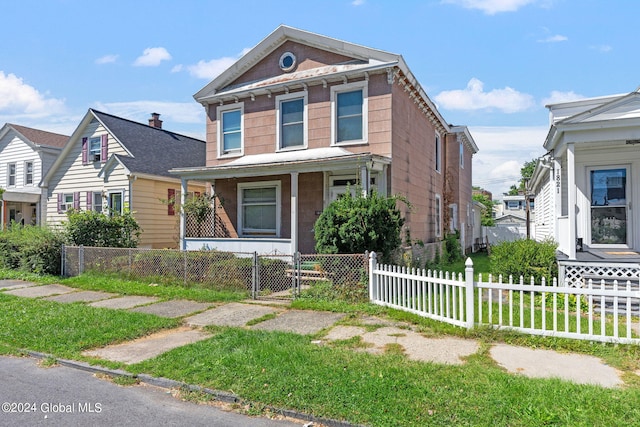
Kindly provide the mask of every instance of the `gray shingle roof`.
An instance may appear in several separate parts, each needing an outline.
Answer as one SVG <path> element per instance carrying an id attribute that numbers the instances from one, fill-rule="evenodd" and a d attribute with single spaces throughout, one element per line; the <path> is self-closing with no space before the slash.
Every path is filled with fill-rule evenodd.
<path id="1" fill-rule="evenodd" d="M 118 139 L 133 156 L 117 155 L 120 161 L 132 172 L 163 176 L 173 176 L 168 173 L 169 169 L 178 168 L 205 166 L 206 160 L 206 145 L 204 141 L 114 116 L 109 114 L 93 110 L 91 110 L 114 137 Z"/>

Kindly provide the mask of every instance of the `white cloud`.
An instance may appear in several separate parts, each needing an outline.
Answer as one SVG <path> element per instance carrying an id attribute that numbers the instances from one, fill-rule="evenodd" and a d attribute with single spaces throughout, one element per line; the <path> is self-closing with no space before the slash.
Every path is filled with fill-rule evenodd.
<path id="1" fill-rule="evenodd" d="M 178 64 L 171 68 L 171 73 L 175 73 L 180 72 L 183 70 L 184 66 L 182 64 Z"/>
<path id="2" fill-rule="evenodd" d="M 222 73 L 250 50 L 249 48 L 245 48 L 237 57 L 225 57 L 214 59 L 208 61 L 200 60 L 197 64 L 188 66 L 186 67 L 190 74 L 195 77 L 209 80 L 213 79 Z"/>
<path id="3" fill-rule="evenodd" d="M 517 184 L 521 176 L 520 170 L 524 163 L 544 154 L 543 144 L 548 132 L 548 127 L 470 127 L 469 129 L 480 151 L 473 158 L 473 185 L 481 187 L 493 193 L 494 200 L 500 198 L 504 192 L 508 192 L 511 185 Z"/>
<path id="4" fill-rule="evenodd" d="M 441 0 L 446 4 L 452 4 L 460 6 L 467 9 L 473 9 L 480 10 L 488 15 L 492 15 L 504 12 L 514 12 L 523 7 L 536 1 L 537 0 Z"/>
<path id="5" fill-rule="evenodd" d="M 104 64 L 116 62 L 117 58 L 118 60 L 118 55 L 112 54 L 108 54 L 96 59 L 95 62 L 97 64 Z"/>
<path id="6" fill-rule="evenodd" d="M 543 39 L 539 39 L 538 42 L 543 43 L 554 43 L 566 41 L 568 40 L 568 37 L 561 35 L 552 35 L 554 36 L 549 36 Z"/>
<path id="7" fill-rule="evenodd" d="M 585 98 L 585 97 L 576 93 L 572 91 L 566 92 L 556 91 L 552 91 L 549 97 L 542 100 L 542 105 L 544 106 L 557 103 L 574 101 Z"/>
<path id="8" fill-rule="evenodd" d="M 40 92 L 32 86 L 25 83 L 22 78 L 17 77 L 15 74 L 6 74 L 0 70 L 0 118 L 12 117 L 11 121 L 29 118 L 50 116 L 59 114 L 65 110 L 64 100 L 48 97 L 47 95 Z"/>
<path id="9" fill-rule="evenodd" d="M 590 49 L 595 50 L 602 53 L 607 53 L 613 50 L 613 47 L 609 45 L 593 45 L 589 47 Z"/>
<path id="10" fill-rule="evenodd" d="M 360 6 L 364 4 L 365 4 L 365 0 L 354 0 L 351 2 L 352 6 L 356 6 L 354 7 Z"/>
<path id="11" fill-rule="evenodd" d="M 501 89 L 494 89 L 489 92 L 484 92 L 484 83 L 476 78 L 472 78 L 468 83 L 466 89 L 458 90 L 444 91 L 437 94 L 434 98 L 442 109 L 459 110 L 497 110 L 507 113 L 515 113 L 524 111 L 530 109 L 535 105 L 534 98 L 528 94 L 521 93 L 509 87 Z"/>
<path id="12" fill-rule="evenodd" d="M 153 48 L 148 48 L 143 51 L 143 54 L 136 59 L 133 65 L 136 66 L 157 66 L 163 61 L 173 59 L 169 53 L 165 48 L 161 47 L 155 47 Z"/>

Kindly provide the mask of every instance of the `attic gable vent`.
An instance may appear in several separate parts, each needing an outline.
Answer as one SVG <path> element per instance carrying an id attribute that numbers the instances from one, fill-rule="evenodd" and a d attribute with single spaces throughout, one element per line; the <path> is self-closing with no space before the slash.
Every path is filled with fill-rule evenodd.
<path id="1" fill-rule="evenodd" d="M 279 65 L 281 69 L 285 72 L 289 72 L 295 69 L 297 62 L 296 56 L 291 52 L 286 52 L 281 55 L 281 56 L 279 60 Z"/>

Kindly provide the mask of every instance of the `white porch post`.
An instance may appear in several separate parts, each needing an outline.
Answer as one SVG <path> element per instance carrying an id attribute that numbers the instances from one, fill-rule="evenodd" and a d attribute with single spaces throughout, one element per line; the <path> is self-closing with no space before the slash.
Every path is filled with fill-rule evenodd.
<path id="1" fill-rule="evenodd" d="M 369 191 L 370 183 L 368 179 L 368 173 L 366 165 L 362 165 L 364 166 L 360 166 L 360 180 L 362 189 L 362 193 L 363 197 L 367 197 Z"/>
<path id="2" fill-rule="evenodd" d="M 569 259 L 576 259 L 576 197 L 575 168 L 574 143 L 569 143 L 567 146 L 567 187 L 568 205 L 569 233 L 568 252 Z"/>
<path id="3" fill-rule="evenodd" d="M 180 235 L 181 249 L 186 251 L 186 239 L 185 241 L 186 233 L 186 226 L 184 210 L 181 208 L 179 212 L 180 225 L 179 227 L 180 231 Z M 181 207 L 185 205 L 186 201 L 188 186 L 188 182 L 185 178 L 181 178 Z"/>
<path id="4" fill-rule="evenodd" d="M 290 172 L 291 178 L 291 246 L 293 254 L 296 254 L 298 251 L 298 178 L 299 172 Z"/>

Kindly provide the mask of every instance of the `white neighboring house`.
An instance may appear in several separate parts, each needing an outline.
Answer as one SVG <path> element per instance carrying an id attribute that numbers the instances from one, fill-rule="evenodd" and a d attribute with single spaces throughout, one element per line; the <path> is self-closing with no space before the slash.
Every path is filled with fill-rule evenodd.
<path id="1" fill-rule="evenodd" d="M 640 205 L 640 132 L 640 92 L 637 90 L 628 94 L 602 97 L 548 105 L 550 112 L 550 129 L 544 144 L 547 154 L 540 158 L 530 182 L 530 188 L 535 194 L 537 215 L 535 220 L 538 241 L 551 236 L 558 244 L 560 267 L 579 264 L 582 271 L 602 273 L 607 267 L 595 265 L 601 263 L 622 264 L 620 268 L 633 273 L 605 273 L 611 276 L 637 276 L 640 271 L 640 209 L 634 208 Z"/>
<path id="2" fill-rule="evenodd" d="M 5 189 L 0 210 L 0 222 L 3 228 L 12 221 L 25 224 L 38 224 L 42 222 L 41 211 L 41 202 L 46 200 L 46 195 L 39 186 L 40 181 L 60 154 L 63 146 L 69 140 L 68 136 L 8 123 L 0 129 L 0 187 Z"/>

